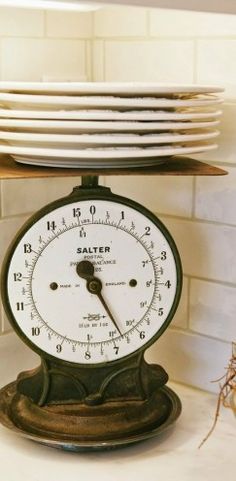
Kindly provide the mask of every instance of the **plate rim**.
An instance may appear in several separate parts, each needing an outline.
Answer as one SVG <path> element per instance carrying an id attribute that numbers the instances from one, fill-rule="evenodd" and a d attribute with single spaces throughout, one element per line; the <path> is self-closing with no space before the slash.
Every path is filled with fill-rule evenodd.
<path id="1" fill-rule="evenodd" d="M 29 142 L 50 143 L 54 142 L 69 144 L 100 144 L 109 145 L 116 144 L 125 145 L 132 144 L 137 145 L 161 143 L 189 142 L 193 141 L 213 139 L 220 135 L 220 131 L 212 128 L 210 132 L 205 132 L 188 134 L 188 133 L 181 134 L 175 133 L 145 134 L 141 135 L 133 133 L 128 134 L 112 133 L 76 134 L 60 134 L 40 133 L 0 131 L 0 142 L 3 140 L 9 141 L 10 145 L 12 141 L 19 142 Z"/>
<path id="2" fill-rule="evenodd" d="M 165 147 L 153 148 L 137 148 L 133 149 L 133 154 L 131 154 L 131 149 L 120 149 L 122 155 L 117 155 L 118 149 L 113 150 L 113 155 L 116 151 L 115 157 L 106 154 L 112 152 L 112 149 L 66 149 L 49 149 L 25 147 L 13 147 L 9 145 L 2 145 L 0 142 L 0 153 L 5 153 L 11 155 L 20 155 L 36 157 L 37 156 L 57 158 L 79 159 L 79 156 L 84 159 L 118 159 L 131 159 L 166 156 L 179 155 L 186 153 L 194 153 L 216 149 L 217 144 L 205 144 L 195 147 L 173 147 L 170 149 Z M 94 154 L 96 151 L 96 157 Z"/>
<path id="3" fill-rule="evenodd" d="M 11 118 L 43 120 L 79 120 L 84 121 L 88 120 L 112 121 L 148 121 L 183 120 L 206 119 L 212 119 L 219 118 L 222 114 L 222 110 L 215 110 L 211 112 L 174 112 L 169 113 L 161 111 L 157 111 L 145 112 L 137 110 L 132 112 L 128 111 L 96 110 L 53 110 L 49 111 L 41 110 L 36 110 L 6 109 L 0 108 L 0 117 L 7 118 Z"/>
<path id="4" fill-rule="evenodd" d="M 124 97 L 104 95 L 105 96 L 91 96 L 47 95 L 12 93 L 0 92 L 0 103 L 7 105 L 23 104 L 26 106 L 48 106 L 63 106 L 65 107 L 72 106 L 76 107 L 83 106 L 84 109 L 94 107 L 129 108 L 127 107 L 140 108 L 147 108 L 196 107 L 212 106 L 222 104 L 224 99 L 216 96 L 213 99 L 208 96 L 204 99 L 193 98 L 189 99 L 172 99 L 156 97 Z"/>
<path id="5" fill-rule="evenodd" d="M 72 120 L 68 122 L 67 120 L 40 119 L 0 118 L 0 127 L 16 128 L 22 128 L 41 129 L 50 128 L 50 130 L 61 129 L 69 130 L 69 128 L 76 129 L 82 129 L 86 131 L 98 129 L 102 132 L 107 129 L 115 132 L 131 130 L 136 132 L 141 131 L 148 132 L 148 131 L 152 132 L 156 130 L 160 131 L 171 130 L 184 130 L 210 128 L 220 125 L 220 119 L 191 122 L 192 121 L 154 121 L 149 124 L 145 122 L 139 121 L 94 121 Z M 147 129 L 151 127 L 151 129 Z"/>
<path id="6" fill-rule="evenodd" d="M 18 90 L 33 89 L 37 89 L 40 91 L 44 91 L 47 89 L 51 89 L 51 91 L 59 91 L 59 89 L 65 89 L 69 91 L 74 91 L 74 89 L 79 89 L 82 91 L 100 91 L 105 91 L 113 89 L 115 90 L 119 89 L 123 91 L 131 91 L 133 94 L 134 88 L 141 91 L 144 90 L 149 92 L 153 89 L 161 93 L 165 91 L 168 93 L 191 93 L 195 92 L 200 93 L 209 93 L 224 92 L 224 87 L 210 84 L 196 84 L 192 83 L 188 84 L 182 84 L 155 82 L 44 82 L 8 81 L 0 81 L 0 91 L 14 89 Z"/>

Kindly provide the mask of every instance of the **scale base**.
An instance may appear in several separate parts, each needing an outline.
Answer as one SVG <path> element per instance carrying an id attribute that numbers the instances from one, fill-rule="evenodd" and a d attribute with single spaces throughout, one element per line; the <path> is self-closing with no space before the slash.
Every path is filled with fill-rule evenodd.
<path id="1" fill-rule="evenodd" d="M 0 392 L 0 422 L 6 427 L 27 438 L 45 445 L 71 451 L 102 450 L 116 448 L 135 443 L 154 437 L 171 427 L 180 414 L 181 410 L 181 403 L 177 395 L 167 387 L 158 388 L 149 398 L 142 401 L 122 401 L 108 402 L 98 406 L 89 406 L 85 404 L 58 404 L 41 407 L 35 404 L 27 397 L 17 392 L 17 383 L 16 381 L 3 388 Z"/>

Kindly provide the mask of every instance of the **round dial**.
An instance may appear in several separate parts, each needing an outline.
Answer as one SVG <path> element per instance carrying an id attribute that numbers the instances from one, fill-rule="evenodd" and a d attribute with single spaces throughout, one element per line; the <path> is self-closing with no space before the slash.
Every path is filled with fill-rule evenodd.
<path id="1" fill-rule="evenodd" d="M 17 332 L 37 352 L 69 362 L 90 365 L 118 360 L 150 344 L 162 333 L 169 323 L 177 307 L 181 289 L 181 267 L 178 253 L 172 238 L 164 226 L 155 216 L 138 204 L 110 193 L 110 198 L 83 198 L 76 201 L 72 198 L 52 204 L 33 217 L 23 228 L 8 254 L 3 275 L 5 282 L 3 300 L 11 321 Z"/>

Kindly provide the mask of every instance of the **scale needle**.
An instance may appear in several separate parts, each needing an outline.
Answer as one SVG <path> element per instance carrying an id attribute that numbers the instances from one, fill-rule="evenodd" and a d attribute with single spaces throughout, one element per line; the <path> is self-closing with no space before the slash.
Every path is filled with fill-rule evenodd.
<path id="1" fill-rule="evenodd" d="M 100 279 L 94 276 L 94 268 L 93 264 L 89 261 L 84 260 L 84 261 L 79 262 L 76 267 L 77 274 L 82 278 L 84 278 L 87 282 L 86 286 L 89 292 L 93 294 L 97 295 L 105 310 L 109 316 L 116 328 L 122 337 L 122 333 L 109 308 L 101 292 L 102 290 L 102 283 Z"/>

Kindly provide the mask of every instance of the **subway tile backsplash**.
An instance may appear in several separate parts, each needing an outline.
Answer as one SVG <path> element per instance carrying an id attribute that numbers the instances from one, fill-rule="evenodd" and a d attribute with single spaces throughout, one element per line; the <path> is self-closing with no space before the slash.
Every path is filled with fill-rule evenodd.
<path id="1" fill-rule="evenodd" d="M 14 11 L 10 9 L 5 7 L 0 7 L 0 37 L 27 37 L 31 38 L 44 36 L 44 30 L 45 24 L 44 17 L 44 13 L 42 10 L 32 9 L 15 8 Z"/>
<path id="2" fill-rule="evenodd" d="M 231 342 L 236 340 L 236 324 L 235 320 L 236 304 L 236 208 L 236 69 L 235 65 L 236 43 L 236 16 L 116 6 L 103 8 L 93 13 L 49 12 L 26 9 L 14 9 L 0 8 L 0 79 L 5 80 L 48 80 L 141 81 L 177 83 L 205 83 L 226 86 L 227 90 L 218 149 L 196 158 L 213 162 L 229 171 L 229 176 L 215 178 L 211 177 L 124 177 L 112 176 L 101 180 L 115 192 L 134 199 L 147 207 L 158 215 L 173 235 L 182 257 L 184 276 L 183 294 L 176 316 L 168 330 L 147 353 L 147 358 L 166 367 L 172 379 L 210 390 L 217 390 L 217 385 L 210 382 L 224 374 L 224 369 L 231 354 Z M 30 214 L 52 200 L 67 194 L 73 186 L 79 183 L 79 178 L 66 179 L 17 180 L 1 182 L 0 213 L 0 263 L 11 239 Z M 6 337 L 11 328 L 5 316 L 0 314 L 1 322 L 1 331 Z"/>
<path id="3" fill-rule="evenodd" d="M 68 81 L 82 78 L 86 78 L 86 41 L 80 39 L 76 40 L 68 38 L 59 39 L 51 38 L 22 38 L 4 38 L 1 42 L 2 51 L 1 56 L 1 61 L 2 67 L 1 72 L 2 80 L 22 80 L 39 81 L 46 77 L 61 80 L 67 79 Z"/>
<path id="4" fill-rule="evenodd" d="M 228 172 L 228 176 L 218 177 L 197 177 L 196 182 L 195 218 L 203 219 L 220 223 L 227 223 L 236 226 L 236 208 L 235 210 L 236 202 L 236 167 L 226 167 Z"/>
<path id="5" fill-rule="evenodd" d="M 47 37 L 68 38 L 72 38 L 77 39 L 79 38 L 90 39 L 92 35 L 93 21 L 93 17 L 92 13 L 66 12 L 64 17 L 61 12 L 53 11 L 48 11 L 46 14 L 45 21 L 46 35 Z"/>
<path id="6" fill-rule="evenodd" d="M 119 40 L 107 40 L 104 45 L 105 53 L 104 64 L 105 81 L 151 81 L 170 82 L 171 78 L 173 82 L 180 83 L 191 83 L 194 79 L 194 45 L 192 40 L 188 40 L 184 41 L 180 40 L 143 40 L 123 41 Z"/>
<path id="7" fill-rule="evenodd" d="M 215 38 L 201 39 L 197 41 L 197 81 L 200 83 L 206 83 L 211 84 L 217 82 L 225 87 L 226 91 L 225 93 L 227 97 L 234 98 L 236 94 L 236 65 L 234 60 L 236 55 L 236 40 L 232 34 L 232 38 L 215 39 Z"/>
<path id="8" fill-rule="evenodd" d="M 193 177 L 157 176 L 150 176 L 146 177 L 136 176 L 126 176 L 122 178 L 122 183 L 120 177 L 113 177 L 107 178 L 107 184 L 112 190 L 114 192 L 124 196 L 129 197 L 144 205 L 149 209 L 158 213 L 190 218 L 192 216 L 193 204 Z"/>
<path id="9" fill-rule="evenodd" d="M 114 7 L 109 7 L 96 11 L 94 15 L 94 37 L 104 38 L 115 37 L 142 37 L 147 35 L 148 31 L 148 11 L 142 8 L 137 8 L 131 7 L 121 8 L 116 6 Z"/>
<path id="10" fill-rule="evenodd" d="M 218 283 L 199 280 L 200 279 L 191 279 L 190 292 L 190 321 L 189 326 L 191 330 L 207 336 L 212 336 L 220 340 L 230 341 L 235 338 L 236 301 L 236 287 L 233 287 Z"/>
<path id="11" fill-rule="evenodd" d="M 2 217 L 5 217 L 23 214 L 27 214 L 37 210 L 56 199 L 67 195 L 71 192 L 73 187 L 80 184 L 80 178 L 74 177 L 70 178 L 65 178 L 27 179 L 27 186 L 24 179 L 8 180 L 2 182 L 2 190 L 1 194 L 2 198 Z"/>
<path id="12" fill-rule="evenodd" d="M 236 229 L 234 226 L 222 225 L 217 223 L 192 221 L 163 216 L 162 220 L 169 229 L 175 239 L 181 255 L 185 274 L 191 276 L 214 280 L 227 283 L 236 284 L 236 257 L 235 253 L 236 239 Z"/>
<path id="13" fill-rule="evenodd" d="M 194 13 L 190 11 L 159 9 L 149 9 L 150 25 L 150 35 L 156 37 L 183 37 L 187 38 L 192 37 L 198 38 L 207 37 L 227 37 L 235 35 L 236 27 L 236 19 L 235 15 L 221 14 L 217 14 L 198 12 Z"/>

